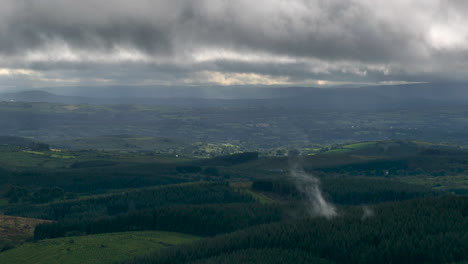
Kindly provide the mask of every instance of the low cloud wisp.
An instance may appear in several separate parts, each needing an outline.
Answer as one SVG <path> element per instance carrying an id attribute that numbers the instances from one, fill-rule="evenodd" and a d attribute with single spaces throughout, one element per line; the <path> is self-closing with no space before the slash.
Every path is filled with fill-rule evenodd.
<path id="1" fill-rule="evenodd" d="M 324 196 L 320 188 L 320 180 L 312 175 L 307 174 L 304 170 L 295 166 L 291 169 L 290 174 L 294 181 L 298 190 L 306 197 L 308 203 L 307 204 L 308 213 L 314 217 L 318 216 L 328 218 L 326 219 L 331 219 L 339 215 L 334 205 L 327 201 Z"/>

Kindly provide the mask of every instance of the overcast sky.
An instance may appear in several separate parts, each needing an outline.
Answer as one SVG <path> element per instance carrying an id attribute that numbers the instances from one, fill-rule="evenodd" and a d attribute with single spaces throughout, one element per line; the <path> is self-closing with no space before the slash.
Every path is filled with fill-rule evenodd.
<path id="1" fill-rule="evenodd" d="M 51 86 L 102 85 L 126 84 L 135 85 L 308 85 L 313 86 L 348 83 L 380 83 L 419 82 L 439 80 L 468 80 L 468 0 L 285 0 L 194 0 L 190 1 L 174 0 L 0 0 L 0 89 Z"/>

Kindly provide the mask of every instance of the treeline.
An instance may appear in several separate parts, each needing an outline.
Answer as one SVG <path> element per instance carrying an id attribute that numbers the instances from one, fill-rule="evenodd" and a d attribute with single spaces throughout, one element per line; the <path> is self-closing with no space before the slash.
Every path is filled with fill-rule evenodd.
<path id="1" fill-rule="evenodd" d="M 96 219 L 90 219 L 83 221 L 75 220 L 42 224 L 38 225 L 35 229 L 34 236 L 35 240 L 73 235 L 96 234 L 101 233 L 131 231 L 146 230 L 159 230 L 179 232 L 202 236 L 210 236 L 222 233 L 230 232 L 255 225 L 274 222 L 282 220 L 285 216 L 281 207 L 277 205 L 267 205 L 255 204 L 238 203 L 234 204 L 188 205 L 179 205 L 159 208 L 155 209 L 132 212 L 111 217 L 107 216 Z"/>
<path id="2" fill-rule="evenodd" d="M 114 194 L 100 195 L 93 197 L 53 203 L 42 205 L 19 205 L 6 210 L 5 214 L 59 221 L 74 219 L 91 219 L 103 216 L 108 216 L 126 213 L 133 211 L 160 207 L 175 204 L 198 204 L 221 203 L 231 203 L 254 202 L 255 200 L 249 195 L 236 190 L 229 187 L 227 183 L 217 182 L 210 183 L 192 183 L 162 186 L 126 191 Z"/>
<path id="3" fill-rule="evenodd" d="M 141 187 L 158 185 L 175 184 L 189 181 L 190 179 L 176 172 L 175 167 L 171 168 L 166 168 L 167 166 L 156 164 L 146 167 L 142 165 L 138 167 L 129 165 L 109 166 L 94 168 L 96 167 L 73 169 L 44 169 L 17 171 L 0 170 L 0 180 L 5 184 L 21 186 L 30 190 L 39 188 L 56 186 L 67 192 L 84 193 L 95 193 L 104 192 L 110 189 L 137 188 Z"/>
<path id="4" fill-rule="evenodd" d="M 198 161 L 199 164 L 203 165 L 207 165 L 214 166 L 212 165 L 221 166 L 225 166 L 236 165 L 249 162 L 254 161 L 259 159 L 259 153 L 257 152 L 242 152 L 244 153 L 239 153 L 228 155 L 211 158 L 212 159 L 202 160 Z"/>
<path id="5" fill-rule="evenodd" d="M 328 199 L 335 203 L 345 205 L 368 204 L 411 199 L 419 197 L 434 195 L 439 194 L 423 186 L 407 184 L 394 180 L 380 178 L 358 177 L 343 177 L 337 178 L 325 177 L 320 179 L 322 191 L 324 192 Z M 253 190 L 261 192 L 268 192 L 285 197 L 294 198 L 302 198 L 294 181 L 291 177 L 278 178 L 260 179 L 254 180 L 252 186 Z"/>
<path id="6" fill-rule="evenodd" d="M 126 264 L 167 263 L 211 263 L 206 261 L 222 256 L 228 252 L 241 260 L 244 250 L 280 249 L 297 254 L 302 254 L 303 258 L 313 256 L 337 263 L 453 263 L 468 259 L 468 197 L 446 196 L 425 198 L 379 205 L 372 208 L 372 216 L 356 210 L 329 220 L 320 218 L 287 221 L 253 227 L 191 244 L 177 247 L 125 262 Z"/>
<path id="7" fill-rule="evenodd" d="M 7 192 L 4 197 L 7 198 L 9 203 L 28 203 L 28 202 L 37 204 L 42 203 L 47 203 L 55 200 L 66 199 L 72 199 L 77 197 L 77 195 L 72 193 L 65 193 L 64 190 L 58 187 L 51 187 L 53 188 L 45 187 L 39 188 L 38 190 L 32 191 L 28 190 L 28 189 L 21 186 L 11 186 Z"/>
<path id="8" fill-rule="evenodd" d="M 425 175 L 436 176 L 458 175 L 468 170 L 468 154 L 465 152 L 455 152 L 432 150 L 427 150 L 415 156 L 399 159 L 372 160 L 364 162 L 359 162 L 351 164 L 331 166 L 323 166 L 319 165 L 306 167 L 306 170 L 318 174 L 326 174 L 331 175 L 335 174 L 353 176 L 375 176 L 380 177 L 403 176 Z"/>
<path id="9" fill-rule="evenodd" d="M 138 188 L 149 186 L 173 184 L 195 181 L 223 181 L 231 176 L 224 172 L 220 167 L 236 165 L 258 159 L 258 152 L 241 153 L 209 159 L 183 162 L 139 162 L 133 163 L 124 161 L 117 155 L 111 157 L 99 156 L 99 152 L 89 152 L 83 151 L 84 160 L 77 161 L 66 167 L 53 169 L 43 168 L 32 169 L 26 168 L 11 171 L 0 168 L 0 183 L 24 187 L 30 191 L 42 188 L 58 187 L 68 192 L 94 194 L 106 192 L 111 189 Z"/>

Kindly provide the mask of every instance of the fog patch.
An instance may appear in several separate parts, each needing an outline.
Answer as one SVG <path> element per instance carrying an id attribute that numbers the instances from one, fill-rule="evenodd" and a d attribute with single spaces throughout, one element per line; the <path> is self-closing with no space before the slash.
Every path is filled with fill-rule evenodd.
<path id="1" fill-rule="evenodd" d="M 308 174 L 301 168 L 295 166 L 291 168 L 290 173 L 299 192 L 305 196 L 307 200 L 307 209 L 310 216 L 315 216 L 324 217 L 328 219 L 334 218 L 338 215 L 337 210 L 334 205 L 325 199 L 322 192 L 320 188 L 320 180 L 313 176 Z"/>
<path id="2" fill-rule="evenodd" d="M 370 208 L 372 207 L 366 206 L 362 206 L 363 214 L 361 218 L 361 220 L 365 220 L 366 219 L 374 216 L 374 211 Z"/>

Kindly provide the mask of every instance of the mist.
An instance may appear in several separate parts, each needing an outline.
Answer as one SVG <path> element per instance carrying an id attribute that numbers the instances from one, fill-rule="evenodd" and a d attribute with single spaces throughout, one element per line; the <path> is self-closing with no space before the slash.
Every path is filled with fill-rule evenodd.
<path id="1" fill-rule="evenodd" d="M 90 263 L 94 262 L 131 264 L 164 263 L 468 263 L 468 178 L 468 1 L 456 0 L 286 0 L 132 0 L 0 0 L 0 263 L 59 263 Z"/>
<path id="2" fill-rule="evenodd" d="M 361 220 L 365 220 L 366 219 L 374 216 L 374 211 L 368 206 L 362 206 L 363 213 L 361 219 Z"/>
<path id="3" fill-rule="evenodd" d="M 301 168 L 295 166 L 291 168 L 290 173 L 298 190 L 306 197 L 307 203 L 307 210 L 310 216 L 315 217 L 324 217 L 330 219 L 339 216 L 336 207 L 330 202 L 326 200 L 320 188 L 320 181 L 318 178 L 308 174 Z"/>

